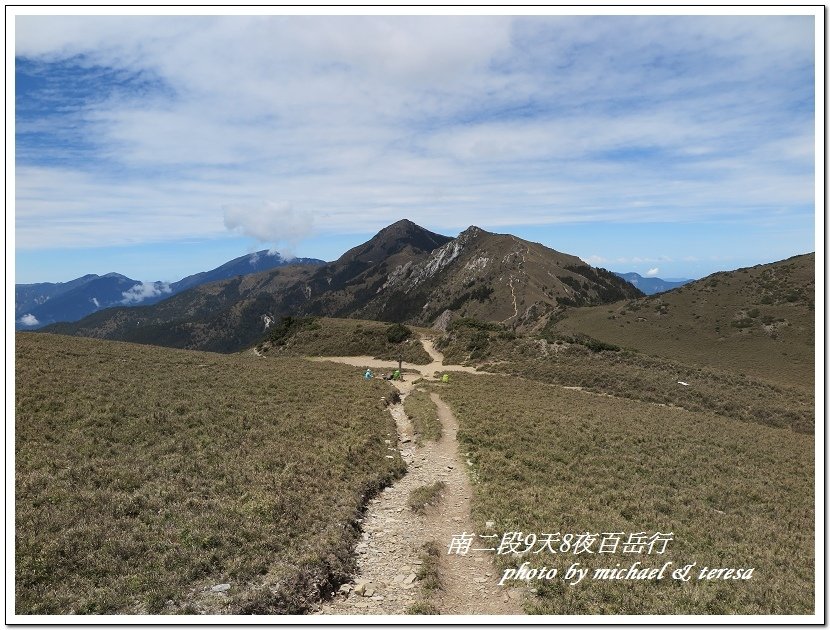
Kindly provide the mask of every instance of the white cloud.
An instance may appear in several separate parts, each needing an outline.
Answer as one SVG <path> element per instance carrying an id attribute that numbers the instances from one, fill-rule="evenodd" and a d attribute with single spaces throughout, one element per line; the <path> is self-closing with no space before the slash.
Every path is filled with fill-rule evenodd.
<path id="1" fill-rule="evenodd" d="M 591 255 L 584 258 L 585 262 L 589 263 L 591 265 L 596 266 L 600 266 L 605 264 L 609 262 L 609 260 L 601 256 L 597 255 Z"/>
<path id="2" fill-rule="evenodd" d="M 646 273 L 645 275 L 649 277 L 654 277 L 655 275 L 656 277 L 659 272 L 659 268 L 655 267 L 654 268 L 650 268 Z"/>
<path id="3" fill-rule="evenodd" d="M 95 306 L 96 308 L 100 308 L 100 304 L 97 298 L 93 297 L 92 296 L 91 301 Z"/>
<path id="4" fill-rule="evenodd" d="M 773 208 L 813 205 L 812 112 L 792 114 L 812 92 L 797 73 L 813 58 L 812 18 L 600 18 L 422 17 L 75 17 L 17 16 L 15 53 L 37 60 L 62 60 L 113 68 L 157 82 L 163 89 L 99 95 L 59 127 L 82 129 L 92 146 L 92 164 L 80 159 L 16 165 L 16 236 L 18 248 L 73 247 L 223 236 L 230 229 L 265 243 L 295 243 L 313 230 L 331 233 L 367 232 L 404 217 L 444 230 L 475 224 L 495 226 L 601 221 L 700 221 L 716 218 L 726 209 L 738 219 L 754 223 Z M 21 155 L 37 155 L 37 147 L 21 146 Z"/>
<path id="5" fill-rule="evenodd" d="M 229 230 L 236 231 L 253 238 L 262 243 L 285 244 L 289 250 L 293 249 L 300 240 L 311 234 L 313 223 L 313 217 L 308 213 L 295 210 L 289 203 L 269 201 L 258 205 L 244 206 L 224 206 L 224 223 Z M 273 249 L 268 253 L 277 253 Z"/>
<path id="6" fill-rule="evenodd" d="M 36 326 L 40 323 L 35 316 L 29 314 L 25 314 L 17 321 L 21 324 L 27 326 Z"/>
<path id="7" fill-rule="evenodd" d="M 143 282 L 135 285 L 130 289 L 122 293 L 124 299 L 120 302 L 123 304 L 135 304 L 143 301 L 149 298 L 153 298 L 165 294 L 171 293 L 171 289 L 169 283 L 163 282 Z"/>

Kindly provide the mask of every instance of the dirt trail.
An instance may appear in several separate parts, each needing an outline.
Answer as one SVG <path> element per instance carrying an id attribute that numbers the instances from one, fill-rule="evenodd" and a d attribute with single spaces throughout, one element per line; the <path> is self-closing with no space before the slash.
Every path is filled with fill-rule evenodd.
<path id="1" fill-rule="evenodd" d="M 475 367 L 459 365 L 443 365 L 444 356 L 435 349 L 433 340 L 422 338 L 421 342 L 425 350 L 433 360 L 428 364 L 422 365 L 405 362 L 402 363 L 402 369 L 416 372 L 427 379 L 436 379 L 436 373 L 451 372 L 481 373 Z M 387 369 L 391 371 L 399 366 L 397 361 L 377 359 L 367 355 L 365 356 L 339 356 L 311 357 L 310 360 L 317 361 L 331 361 L 361 367 L 370 367 L 374 369 Z"/>
<path id="2" fill-rule="evenodd" d="M 498 576 L 492 564 L 493 552 L 471 552 L 465 555 L 446 553 L 454 535 L 477 533 L 470 514 L 471 486 L 465 460 L 459 456 L 457 438 L 458 423 L 449 408 L 436 393 L 431 393 L 443 430 L 443 437 L 438 441 L 416 446 L 411 423 L 404 412 L 402 403 L 390 406 L 390 412 L 396 422 L 398 437 L 396 446 L 407 465 L 407 474 L 370 502 L 363 524 L 363 538 L 356 547 L 358 569 L 355 582 L 343 586 L 334 598 L 322 604 L 317 614 L 333 615 L 354 614 L 405 614 L 412 604 L 423 600 L 433 604 L 443 614 L 522 615 L 520 591 L 498 586 Z M 439 569 L 444 588 L 431 595 L 423 592 L 417 579 L 423 544 L 434 540 L 443 551 Z M 410 491 L 440 480 L 446 484 L 440 500 L 421 515 L 414 513 L 407 505 Z M 418 372 L 431 381 L 436 371 L 475 370 L 461 366 L 443 366 L 441 357 L 430 340 L 422 340 L 425 349 L 434 360 L 427 366 L 403 365 Z M 368 357 L 338 357 L 339 362 L 364 367 L 397 367 L 395 362 L 377 361 Z M 393 383 L 405 398 L 414 388 L 411 380 Z M 487 545 L 476 543 L 473 547 Z"/>

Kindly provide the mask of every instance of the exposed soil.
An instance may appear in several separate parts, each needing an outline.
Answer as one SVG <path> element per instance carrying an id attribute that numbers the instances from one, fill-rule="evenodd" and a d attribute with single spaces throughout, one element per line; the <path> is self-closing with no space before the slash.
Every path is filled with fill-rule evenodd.
<path id="1" fill-rule="evenodd" d="M 357 545 L 358 571 L 354 582 L 341 588 L 330 601 L 324 602 L 316 614 L 334 615 L 351 614 L 405 614 L 410 606 L 417 602 L 429 602 L 443 614 L 521 615 L 521 591 L 497 585 L 499 577 L 492 564 L 493 552 L 471 550 L 466 554 L 446 553 L 454 535 L 478 533 L 470 516 L 471 485 L 465 459 L 459 456 L 457 438 L 458 424 L 450 409 L 436 393 L 431 393 L 443 430 L 442 439 L 416 447 L 411 423 L 405 414 L 401 403 L 389 407 L 397 426 L 397 443 L 390 437 L 390 449 L 398 448 L 408 467 L 407 474 L 372 500 L 363 522 L 363 538 Z M 423 545 L 434 540 L 443 551 L 439 566 L 442 588 L 431 593 L 422 589 L 416 576 L 420 565 Z M 442 480 L 445 486 L 437 503 L 420 515 L 410 510 L 407 501 L 412 490 Z M 475 372 L 474 368 L 443 365 L 443 359 L 430 340 L 422 339 L 424 347 L 434 361 L 426 366 L 404 364 L 404 368 L 419 372 L 425 379 L 434 380 L 436 373 L 456 371 Z M 324 358 L 361 367 L 396 368 L 398 363 L 364 357 Z M 410 381 L 394 382 L 404 399 L 413 389 L 414 384 Z M 477 538 L 472 548 L 490 546 Z"/>
<path id="2" fill-rule="evenodd" d="M 421 365 L 405 362 L 401 364 L 403 370 L 417 373 L 427 379 L 435 379 L 438 373 L 457 371 L 472 373 L 480 373 L 474 367 L 458 365 L 443 365 L 444 356 L 435 349 L 433 342 L 429 339 L 422 338 L 421 342 L 425 350 L 432 359 L 432 363 Z M 352 365 L 359 367 L 369 367 L 376 369 L 394 370 L 399 365 L 397 361 L 378 359 L 368 356 L 356 356 L 314 357 L 309 359 L 316 361 L 330 361 Z"/>

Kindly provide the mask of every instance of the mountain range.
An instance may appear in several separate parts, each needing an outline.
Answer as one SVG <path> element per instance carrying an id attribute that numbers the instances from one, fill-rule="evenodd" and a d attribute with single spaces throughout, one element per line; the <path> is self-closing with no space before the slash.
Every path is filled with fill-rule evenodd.
<path id="1" fill-rule="evenodd" d="M 285 265 L 322 265 L 325 261 L 307 258 L 284 259 L 279 253 L 263 250 L 236 258 L 214 269 L 188 276 L 176 282 L 142 282 L 117 273 L 109 273 L 102 276 L 91 274 L 63 283 L 16 284 L 15 289 L 15 317 L 17 329 L 34 329 L 58 322 L 73 322 L 101 310 L 116 306 L 150 305 L 199 285 L 219 280 L 262 271 Z"/>
<path id="2" fill-rule="evenodd" d="M 616 275 L 631 283 L 647 295 L 652 295 L 674 289 L 693 281 L 690 279 L 666 280 L 655 277 L 645 277 L 635 272 L 629 272 L 625 273 L 619 272 L 612 272 Z"/>
<path id="3" fill-rule="evenodd" d="M 198 285 L 150 306 L 106 308 L 74 323 L 56 324 L 47 328 L 51 332 L 226 352 L 250 347 L 262 339 L 271 323 L 281 316 L 313 315 L 359 318 L 430 326 L 448 314 L 499 322 L 516 329 L 532 329 L 549 313 L 570 307 L 596 305 L 644 296 L 639 289 L 605 269 L 591 267 L 579 258 L 507 234 L 494 234 L 472 226 L 454 238 L 434 233 L 404 219 L 385 228 L 367 242 L 349 250 L 336 261 L 320 265 L 286 265 L 261 272 Z"/>

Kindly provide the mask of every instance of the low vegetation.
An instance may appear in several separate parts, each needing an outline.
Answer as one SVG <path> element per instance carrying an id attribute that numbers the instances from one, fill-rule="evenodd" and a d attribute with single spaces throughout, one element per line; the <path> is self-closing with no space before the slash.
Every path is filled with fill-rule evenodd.
<path id="1" fill-rule="evenodd" d="M 399 323 L 395 323 L 388 326 L 385 332 L 387 340 L 390 344 L 398 344 L 412 337 L 412 331 L 410 328 Z"/>
<path id="2" fill-rule="evenodd" d="M 404 411 L 413 424 L 416 436 L 416 442 L 420 444 L 424 441 L 438 441 L 442 435 L 442 424 L 438 418 L 436 406 L 426 391 L 416 389 L 404 399 Z"/>
<path id="3" fill-rule="evenodd" d="M 556 337 L 554 342 L 530 335 L 524 336 L 509 335 L 504 332 L 488 332 L 487 355 L 477 360 L 472 359 L 467 349 L 470 337 L 483 333 L 477 329 L 461 326 L 443 336 L 440 344 L 444 351 L 446 360 L 479 364 L 485 370 L 560 385 L 583 388 L 593 392 L 683 408 L 692 411 L 706 411 L 743 421 L 778 427 L 785 427 L 801 433 L 812 433 L 814 429 L 814 395 L 803 388 L 774 383 L 744 374 L 696 365 L 619 349 L 603 349 L 582 338 Z"/>
<path id="4" fill-rule="evenodd" d="M 429 363 L 431 359 L 412 330 L 406 326 L 361 320 L 322 318 L 284 318 L 281 323 L 273 325 L 279 337 L 279 343 L 268 339 L 258 346 L 258 351 L 267 356 L 367 356 L 387 360 L 398 360 L 421 365 Z M 282 324 L 287 320 L 291 320 L 288 325 Z"/>
<path id="5" fill-rule="evenodd" d="M 442 588 L 442 584 L 439 567 L 443 550 L 437 541 L 432 540 L 424 544 L 420 558 L 422 562 L 417 571 L 417 577 L 422 589 L 428 592 L 433 592 Z"/>
<path id="6" fill-rule="evenodd" d="M 440 611 L 432 604 L 422 601 L 411 605 L 406 611 L 406 614 L 413 615 L 439 615 Z"/>
<path id="7" fill-rule="evenodd" d="M 408 504 L 411 510 L 419 514 L 423 513 L 428 505 L 433 505 L 437 503 L 446 485 L 444 481 L 437 481 L 432 484 L 421 486 L 411 491 L 408 500 Z"/>
<path id="8" fill-rule="evenodd" d="M 696 562 L 698 567 L 755 568 L 752 580 L 662 580 L 615 582 L 585 580 L 571 587 L 560 579 L 533 582 L 538 591 L 527 606 L 527 613 L 549 614 L 812 614 L 814 605 L 814 448 L 812 436 L 715 415 L 571 391 L 525 380 L 518 386 L 515 378 L 457 374 L 454 387 L 442 390 L 442 398 L 450 404 L 460 423 L 460 448 L 469 454 L 476 480 L 472 510 L 479 529 L 492 520 L 498 532 L 550 533 L 621 532 L 674 533 L 665 555 L 544 553 L 517 558 L 494 554 L 503 569 L 529 560 L 531 567 L 549 566 L 564 572 L 574 561 L 591 570 L 641 562 L 645 568 L 671 561 L 675 567 Z"/>
<path id="9" fill-rule="evenodd" d="M 545 335 L 587 335 L 606 343 L 694 366 L 739 373 L 787 387 L 798 388 L 811 393 L 814 386 L 815 356 L 815 254 L 808 254 L 769 264 L 718 273 L 662 294 L 586 308 L 569 308 L 551 318 Z"/>
<path id="10" fill-rule="evenodd" d="M 395 434 L 394 422 L 379 400 L 390 395 L 391 386 L 381 380 L 365 381 L 350 367 L 285 358 L 264 361 L 250 355 L 221 355 L 44 334 L 16 335 L 15 480 L 15 593 L 17 614 L 152 613 L 301 613 L 334 585 L 348 580 L 354 569 L 353 547 L 359 535 L 358 519 L 367 500 L 404 471 L 404 462 L 383 442 Z M 230 584 L 225 592 L 213 593 L 212 586 Z"/>

